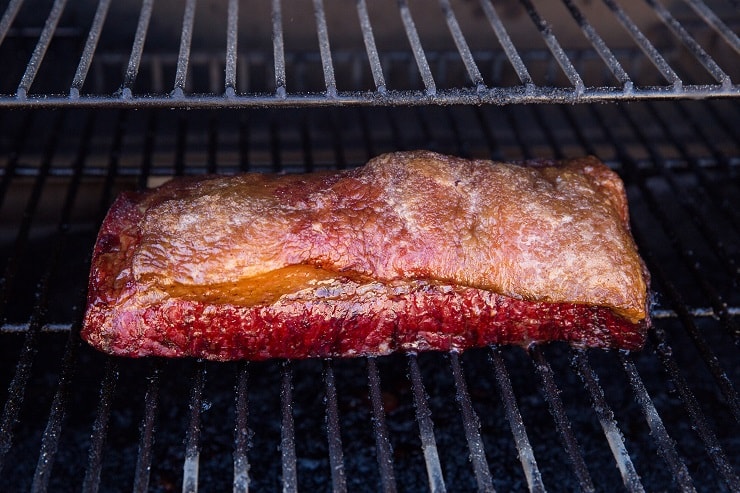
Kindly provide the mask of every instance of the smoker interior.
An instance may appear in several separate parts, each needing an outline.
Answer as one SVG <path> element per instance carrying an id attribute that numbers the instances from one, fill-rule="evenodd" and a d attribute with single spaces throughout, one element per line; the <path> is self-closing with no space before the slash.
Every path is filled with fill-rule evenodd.
<path id="1" fill-rule="evenodd" d="M 713 492 L 736 489 L 740 450 L 738 436 L 738 309 L 739 212 L 737 125 L 740 110 L 735 103 L 705 101 L 596 106 L 544 106 L 294 110 L 288 120 L 283 112 L 48 111 L 3 112 L 2 148 L 7 160 L 2 178 L 3 271 L 2 382 L 5 406 L 2 417 L 2 490 L 26 491 L 34 481 L 47 482 L 52 491 L 75 491 L 97 485 L 100 491 L 122 491 L 148 484 L 152 491 L 180 490 L 197 463 L 197 483 L 202 491 L 228 491 L 237 477 L 256 491 L 279 489 L 287 480 L 302 490 L 330 489 L 342 480 L 349 491 L 376 490 L 388 482 L 403 491 L 426 488 L 432 470 L 450 491 L 466 491 L 488 483 L 500 491 L 526 489 L 528 480 L 552 490 L 595 489 L 673 489 L 684 487 Z M 99 222 L 116 191 L 157 183 L 173 175 L 245 171 L 306 171 L 357 165 L 379 152 L 420 147 L 469 156 L 515 159 L 597 154 L 621 174 L 627 183 L 634 233 L 653 275 L 655 328 L 644 351 L 628 354 L 598 350 L 578 352 L 559 344 L 528 349 L 503 347 L 472 350 L 461 355 L 426 354 L 364 359 L 223 364 L 193 361 L 129 360 L 105 357 L 78 341 L 89 257 Z M 438 470 L 424 456 L 430 438 L 438 456 Z M 482 445 L 483 452 L 471 452 L 470 443 Z M 422 423 L 431 423 L 432 431 L 419 431 Z M 379 465 L 380 449 L 389 461 Z"/>
<path id="2" fill-rule="evenodd" d="M 109 3 L 10 1 L 0 22 L 0 158 L 0 472 L 0 491 L 471 491 L 740 491 L 739 343 L 740 339 L 740 109 L 736 39 L 721 28 L 738 29 L 737 2 L 711 2 L 721 26 L 695 13 L 704 3 L 669 4 L 680 23 L 720 67 L 719 72 L 654 15 L 661 4 L 623 5 L 648 45 L 606 28 L 618 16 L 595 2 L 578 2 L 617 59 L 602 63 L 603 46 L 552 26 L 565 51 L 554 50 L 547 29 L 532 27 L 540 14 L 552 22 L 570 10 L 553 2 L 495 3 L 528 72 L 500 45 L 493 46 L 486 3 L 452 2 L 484 82 L 480 85 L 461 59 L 467 50 L 437 38 L 434 28 L 448 29 L 445 18 L 416 2 L 388 2 L 387 32 L 378 6 L 359 1 L 349 6 L 352 17 L 369 8 L 381 61 L 374 66 L 371 53 L 338 2 L 281 5 L 286 47 L 281 64 L 269 6 L 240 5 L 238 57 L 224 61 L 224 20 L 240 2 L 186 2 L 185 11 L 145 0 L 129 12 L 123 2 L 111 4 L 94 56 L 84 57 L 96 12 Z M 633 232 L 652 276 L 654 328 L 643 351 L 576 350 L 560 343 L 537 346 L 476 348 L 460 354 L 428 353 L 352 359 L 218 363 L 189 360 L 111 358 L 93 350 L 79 340 L 91 251 L 101 219 L 118 191 L 157 185 L 174 176 L 242 172 L 309 172 L 358 166 L 381 152 L 421 148 L 470 157 L 512 160 L 596 155 L 619 173 L 627 187 Z M 431 70 L 427 74 L 401 20 L 412 11 Z M 148 5 L 152 7 L 148 40 L 137 58 L 134 32 Z M 317 11 L 326 13 L 333 65 L 319 52 L 330 47 L 316 38 Z M 572 59 L 585 86 L 579 88 L 566 62 Z M 186 29 L 188 5 L 195 7 L 195 27 Z M 192 34 L 192 50 L 183 48 L 186 30 Z M 533 23 L 522 35 L 511 28 Z M 333 86 L 326 67 L 337 70 Z"/>

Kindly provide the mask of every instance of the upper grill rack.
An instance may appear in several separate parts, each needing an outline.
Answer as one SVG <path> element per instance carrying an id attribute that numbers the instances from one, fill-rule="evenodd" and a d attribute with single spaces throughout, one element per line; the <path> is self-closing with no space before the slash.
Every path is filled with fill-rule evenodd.
<path id="1" fill-rule="evenodd" d="M 524 0 L 501 11 L 489 0 L 480 0 L 479 5 L 441 0 L 431 5 L 399 0 L 388 5 L 358 0 L 353 5 L 325 5 L 324 0 L 301 4 L 242 5 L 238 0 L 215 2 L 187 0 L 181 12 L 156 5 L 154 0 L 143 0 L 137 13 L 107 0 L 68 6 L 66 0 L 55 0 L 47 11 L 24 0 L 10 0 L 0 21 L 0 64 L 8 75 L 0 87 L 0 107 L 208 107 L 459 104 L 502 104 L 532 102 L 580 102 L 649 99 L 728 97 L 740 95 L 738 59 L 740 40 L 733 28 L 739 21 L 736 3 L 708 5 L 702 0 L 685 0 L 665 6 L 658 0 L 647 0 L 641 5 L 621 5 L 615 0 L 580 6 L 573 0 L 563 0 L 562 5 Z M 408 73 L 408 85 L 395 87 L 387 81 L 397 59 Z M 314 71 L 303 74 L 292 69 L 294 56 L 316 57 Z M 272 72 L 271 85 L 254 85 L 250 80 L 254 71 Z M 641 53 L 641 68 L 629 67 L 624 61 Z M 414 17 L 421 17 L 436 29 L 418 29 Z M 120 44 L 133 36 L 130 46 Z M 702 73 L 698 80 L 687 74 Z"/>

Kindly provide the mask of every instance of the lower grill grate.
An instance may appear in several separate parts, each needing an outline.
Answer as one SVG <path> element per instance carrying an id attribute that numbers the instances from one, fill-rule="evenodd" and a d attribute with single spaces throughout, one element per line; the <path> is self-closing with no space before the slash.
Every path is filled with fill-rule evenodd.
<path id="1" fill-rule="evenodd" d="M 0 113 L 0 150 L 6 158 L 0 179 L 0 247 L 2 253 L 0 381 L 4 405 L 0 419 L 0 489 L 7 491 L 224 491 L 271 490 L 398 491 L 625 490 L 739 491 L 740 401 L 737 394 L 740 297 L 737 289 L 740 236 L 738 192 L 740 107 L 734 102 L 700 102 L 593 107 L 411 108 L 369 112 L 362 109 L 296 111 L 287 123 L 278 113 L 220 113 L 102 112 Z M 126 360 L 106 357 L 81 344 L 78 337 L 90 248 L 103 213 L 117 190 L 156 183 L 172 175 L 210 172 L 315 170 L 356 165 L 383 151 L 420 147 L 463 155 L 509 159 L 596 154 L 615 168 L 627 182 L 634 234 L 654 279 L 656 327 L 644 352 L 579 351 L 560 344 L 529 348 L 499 347 L 474 349 L 461 355 L 440 353 L 340 360 L 219 364 L 187 360 Z"/>

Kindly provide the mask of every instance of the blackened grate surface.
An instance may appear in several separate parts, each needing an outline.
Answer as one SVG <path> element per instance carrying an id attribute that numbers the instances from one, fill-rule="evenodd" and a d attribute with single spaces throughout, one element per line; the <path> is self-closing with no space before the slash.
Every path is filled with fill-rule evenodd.
<path id="1" fill-rule="evenodd" d="M 740 105 L 733 101 L 652 102 L 602 106 L 524 106 L 308 109 L 285 111 L 178 112 L 110 110 L 0 111 L 0 263 L 1 350 L 0 365 L 0 488 L 4 491 L 274 491 L 363 491 L 470 490 L 729 491 L 740 489 L 739 347 L 740 173 Z M 656 329 L 644 351 L 631 354 L 599 351 L 577 352 L 558 344 L 534 348 L 486 348 L 457 355 L 433 354 L 350 360 L 217 364 L 192 361 L 110 359 L 81 344 L 77 336 L 84 300 L 89 255 L 101 216 L 118 190 L 155 184 L 173 175 L 241 171 L 306 171 L 354 166 L 383 151 L 424 148 L 470 156 L 510 159 L 596 154 L 616 169 L 627 182 L 634 232 L 654 277 Z"/>
<path id="2" fill-rule="evenodd" d="M 450 0 L 426 1 L 387 0 L 343 2 L 336 0 L 250 2 L 207 0 L 172 3 L 143 0 L 130 2 L 45 0 L 8 0 L 0 20 L 0 62 L 4 75 L 0 85 L 0 107 L 176 107 L 357 106 L 542 103 L 721 97 L 739 96 L 740 18 L 735 0 L 663 0 L 590 2 L 529 0 L 499 2 Z"/>

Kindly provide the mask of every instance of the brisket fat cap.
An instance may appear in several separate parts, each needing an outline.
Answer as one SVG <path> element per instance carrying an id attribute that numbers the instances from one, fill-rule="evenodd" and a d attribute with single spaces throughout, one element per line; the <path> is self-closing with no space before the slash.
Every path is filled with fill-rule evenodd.
<path id="1" fill-rule="evenodd" d="M 619 177 L 595 158 L 517 163 L 468 160 L 422 151 L 381 155 L 363 167 L 342 172 L 295 175 L 244 174 L 240 176 L 185 178 L 145 192 L 121 194 L 108 213 L 95 246 L 83 338 L 105 351 L 131 355 L 189 355 L 219 359 L 380 354 L 397 349 L 458 349 L 488 343 L 525 343 L 543 340 L 568 340 L 579 345 L 635 348 L 641 346 L 647 326 L 647 274 L 630 235 L 625 190 Z"/>

